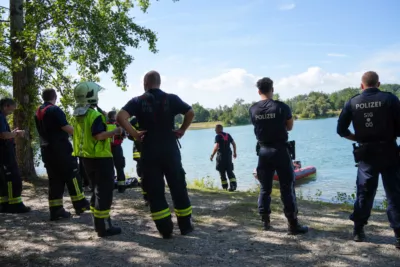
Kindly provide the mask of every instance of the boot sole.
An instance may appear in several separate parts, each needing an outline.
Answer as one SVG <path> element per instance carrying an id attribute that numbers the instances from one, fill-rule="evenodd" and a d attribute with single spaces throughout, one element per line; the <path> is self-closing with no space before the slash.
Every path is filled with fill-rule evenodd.
<path id="1" fill-rule="evenodd" d="M 109 233 L 111 232 L 101 233 L 97 232 L 98 237 L 106 237 L 111 236 L 118 235 L 122 233 L 122 231 L 118 231 L 120 232 Z"/>
<path id="2" fill-rule="evenodd" d="M 189 229 L 184 231 L 181 231 L 181 235 L 187 235 L 193 232 L 194 231 L 194 227 L 193 227 Z"/>

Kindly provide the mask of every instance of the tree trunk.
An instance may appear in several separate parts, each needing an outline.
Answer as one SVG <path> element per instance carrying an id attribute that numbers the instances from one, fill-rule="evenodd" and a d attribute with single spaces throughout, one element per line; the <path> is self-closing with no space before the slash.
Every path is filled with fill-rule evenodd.
<path id="1" fill-rule="evenodd" d="M 34 97 L 32 85 L 29 84 L 29 69 L 26 63 L 30 60 L 27 60 L 25 51 L 24 42 L 18 38 L 24 29 L 24 19 L 23 0 L 10 0 L 10 17 L 11 49 L 11 55 L 13 68 L 24 59 L 25 64 L 14 69 L 12 74 L 13 82 L 13 95 L 19 105 L 13 116 L 13 126 L 26 131 L 25 138 L 16 138 L 17 159 L 21 174 L 24 180 L 29 180 L 37 177 L 34 164 L 33 155 L 33 150 L 31 146 L 33 114 L 33 99 Z"/>

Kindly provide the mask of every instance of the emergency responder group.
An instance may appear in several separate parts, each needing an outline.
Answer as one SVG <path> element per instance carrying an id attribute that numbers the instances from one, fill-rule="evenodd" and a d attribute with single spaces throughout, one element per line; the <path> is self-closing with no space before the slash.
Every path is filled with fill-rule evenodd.
<path id="1" fill-rule="evenodd" d="M 100 237 L 121 234 L 121 228 L 113 225 L 110 218 L 110 212 L 113 196 L 115 167 L 119 192 L 125 192 L 125 160 L 121 145 L 126 136 L 134 142 L 133 158 L 137 163 L 137 174 L 140 178 L 144 198 L 150 207 L 151 215 L 162 238 L 171 238 L 173 225 L 170 209 L 165 197 L 165 177 L 171 192 L 177 223 L 182 235 L 192 232 L 194 228 L 192 222 L 192 208 L 186 187 L 185 172 L 182 166 L 178 139 L 184 135 L 194 116 L 193 109 L 176 95 L 160 90 L 161 78 L 157 71 L 149 71 L 144 78 L 144 95 L 132 98 L 118 113 L 114 111 L 108 112 L 108 122 L 104 113 L 97 105 L 100 86 L 91 82 L 82 82 L 75 87 L 74 94 L 77 105 L 74 111 L 75 122 L 73 126 L 69 125 L 63 112 L 55 104 L 57 96 L 53 89 L 45 89 L 42 94 L 43 102 L 35 114 L 35 120 L 40 139 L 42 158 L 49 177 L 49 207 L 51 220 L 70 217 L 70 213 L 63 208 L 63 192 L 66 184 L 76 213 L 80 214 L 90 209 L 93 215 L 95 230 Z M 353 239 L 360 242 L 365 239 L 364 227 L 369 219 L 378 182 L 378 178 L 381 173 L 388 202 L 388 217 L 396 238 L 396 247 L 400 248 L 400 174 L 399 153 L 396 138 L 400 136 L 400 101 L 395 95 L 379 90 L 379 75 L 370 71 L 363 75 L 361 85 L 362 93 L 355 96 L 346 103 L 339 117 L 337 131 L 339 135 L 355 142 L 353 154 L 358 165 L 357 186 L 357 198 L 350 218 L 354 223 Z M 293 127 L 293 118 L 289 106 L 280 101 L 273 100 L 273 81 L 269 78 L 263 78 L 257 81 L 258 93 L 261 99 L 250 107 L 249 111 L 257 142 L 258 165 L 256 171 L 260 186 L 258 209 L 264 229 L 270 230 L 271 198 L 273 176 L 276 170 L 279 177 L 281 196 L 288 225 L 288 234 L 303 234 L 308 232 L 308 227 L 300 224 L 298 220 L 298 210 L 294 186 L 295 180 L 288 136 Z M 11 131 L 6 119 L 16 108 L 16 103 L 10 98 L 0 100 L 0 144 L 1 148 L 0 159 L 0 208 L 2 212 L 18 213 L 29 212 L 30 208 L 24 205 L 21 198 L 22 184 L 16 160 L 14 138 L 22 138 L 25 132 L 17 129 Z M 236 144 L 230 134 L 223 132 L 222 125 L 217 125 L 214 148 L 210 160 L 218 153 L 216 167 L 220 175 L 223 189 L 235 191 L 237 186 L 232 158 L 236 158 Z M 93 190 L 90 204 L 85 198 L 82 191 L 82 175 L 87 176 Z M 179 130 L 174 130 L 174 119 L 177 114 L 185 115 Z M 354 134 L 347 130 L 351 122 L 354 126 Z M 68 141 L 71 135 L 73 145 Z"/>

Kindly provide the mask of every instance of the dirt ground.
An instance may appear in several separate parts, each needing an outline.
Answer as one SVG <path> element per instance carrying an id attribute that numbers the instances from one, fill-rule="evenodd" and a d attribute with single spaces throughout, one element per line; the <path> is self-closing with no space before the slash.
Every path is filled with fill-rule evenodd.
<path id="1" fill-rule="evenodd" d="M 303 236 L 287 236 L 286 231 L 286 222 L 282 214 L 280 200 L 276 197 L 273 202 L 272 231 L 263 232 L 256 209 L 256 196 L 245 192 L 225 193 L 206 192 L 199 190 L 189 190 L 194 210 L 195 231 L 187 236 L 181 236 L 176 225 L 173 239 L 167 241 L 160 238 L 150 217 L 148 209 L 143 204 L 139 188 L 129 189 L 122 195 L 115 191 L 112 213 L 113 221 L 124 229 L 121 235 L 100 239 L 93 230 L 90 213 L 75 217 L 66 221 L 50 222 L 47 206 L 46 188 L 42 183 L 38 185 L 25 184 L 23 196 L 26 204 L 33 208 L 33 212 L 22 215 L 0 214 L 0 266 L 10 267 L 19 266 L 39 267 L 54 266 L 187 266 L 333 266 L 400 266 L 400 251 L 395 249 L 393 245 L 394 240 L 392 232 L 388 225 L 385 212 L 374 212 L 369 224 L 366 228 L 368 242 L 356 243 L 351 240 L 351 223 L 348 219 L 349 209 L 342 206 L 321 204 L 303 201 L 299 203 L 301 221 L 311 226 L 310 232 Z M 66 208 L 72 209 L 68 197 L 65 196 Z"/>

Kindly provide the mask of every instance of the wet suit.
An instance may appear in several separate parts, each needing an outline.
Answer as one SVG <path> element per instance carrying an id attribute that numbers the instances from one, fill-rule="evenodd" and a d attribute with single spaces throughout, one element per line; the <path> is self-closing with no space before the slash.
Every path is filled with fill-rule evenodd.
<path id="1" fill-rule="evenodd" d="M 218 148 L 216 160 L 216 170 L 220 173 L 221 183 L 223 189 L 228 189 L 227 175 L 229 179 L 230 189 L 232 191 L 236 190 L 237 186 L 236 178 L 234 172 L 233 174 L 234 166 L 232 160 L 232 151 L 230 146 L 233 142 L 233 139 L 230 134 L 223 132 L 218 133 L 215 138 L 215 143 L 218 143 Z"/>

